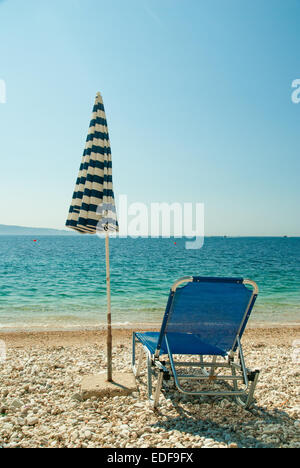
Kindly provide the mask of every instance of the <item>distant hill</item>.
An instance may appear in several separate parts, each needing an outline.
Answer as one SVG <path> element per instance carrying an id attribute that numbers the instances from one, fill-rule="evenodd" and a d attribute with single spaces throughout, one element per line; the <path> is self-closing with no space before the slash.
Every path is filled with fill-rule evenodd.
<path id="1" fill-rule="evenodd" d="M 0 235 L 26 235 L 35 236 L 48 235 L 46 236 L 53 235 L 60 235 L 64 236 L 73 235 L 77 235 L 75 231 L 61 230 L 45 228 L 41 228 L 27 227 L 8 225 L 4 225 L 0 224 Z"/>

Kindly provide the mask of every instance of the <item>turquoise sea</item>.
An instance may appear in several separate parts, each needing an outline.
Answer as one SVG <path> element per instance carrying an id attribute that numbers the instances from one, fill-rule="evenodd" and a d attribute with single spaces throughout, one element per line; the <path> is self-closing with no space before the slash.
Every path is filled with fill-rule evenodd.
<path id="1" fill-rule="evenodd" d="M 300 323 L 300 238 L 206 238 L 203 248 L 199 250 L 185 250 L 185 239 L 111 239 L 111 277 L 113 321 L 115 325 L 122 324 L 159 322 L 163 314 L 170 286 L 179 277 L 188 275 L 215 276 L 238 276 L 251 278 L 258 283 L 260 292 L 251 322 Z M 105 323 L 106 318 L 105 241 L 96 236 L 41 236 L 35 240 L 30 236 L 0 236 L 0 330 L 17 329 L 71 329 L 77 327 L 94 327 Z"/>

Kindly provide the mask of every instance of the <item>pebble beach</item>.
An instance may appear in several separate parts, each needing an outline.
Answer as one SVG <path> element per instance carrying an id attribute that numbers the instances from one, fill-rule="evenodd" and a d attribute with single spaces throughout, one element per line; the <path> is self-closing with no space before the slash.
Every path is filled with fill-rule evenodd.
<path id="1" fill-rule="evenodd" d="M 166 390 L 161 397 L 159 409 L 155 412 L 147 402 L 145 374 L 138 381 L 137 391 L 128 396 L 105 397 L 99 401 L 94 397 L 83 402 L 79 387 L 84 376 L 105 371 L 106 359 L 105 331 L 39 332 L 0 333 L 0 338 L 7 348 L 6 360 L 0 361 L 0 448 L 149 448 L 300 448 L 299 354 L 295 342 L 300 336 L 300 326 L 290 326 L 249 328 L 242 339 L 247 366 L 261 371 L 256 393 L 256 403 L 252 411 L 246 411 L 229 398 L 199 398 L 181 395 L 174 390 Z M 116 372 L 130 371 L 131 355 L 131 330 L 113 330 L 113 365 Z"/>

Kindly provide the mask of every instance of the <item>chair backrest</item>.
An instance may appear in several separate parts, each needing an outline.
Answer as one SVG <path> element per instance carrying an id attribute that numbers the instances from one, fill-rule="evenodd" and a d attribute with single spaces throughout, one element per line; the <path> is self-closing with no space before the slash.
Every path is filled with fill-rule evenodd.
<path id="1" fill-rule="evenodd" d="M 226 352 L 237 349 L 237 338 L 242 336 L 255 301 L 257 296 L 258 288 L 254 282 L 240 278 L 220 278 L 188 277 L 177 281 L 173 287 L 170 294 L 158 342 L 158 350 L 165 334 L 180 333 L 196 335 L 200 340 L 217 347 Z M 184 282 L 188 283 L 184 286 L 178 287 Z M 251 291 L 246 284 L 252 285 Z"/>

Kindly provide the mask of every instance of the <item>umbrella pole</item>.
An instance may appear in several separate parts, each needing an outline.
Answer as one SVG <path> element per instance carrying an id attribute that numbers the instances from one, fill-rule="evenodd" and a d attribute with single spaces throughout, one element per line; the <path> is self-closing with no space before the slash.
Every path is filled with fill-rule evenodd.
<path id="1" fill-rule="evenodd" d="M 105 243 L 106 249 L 106 272 L 107 294 L 107 381 L 110 382 L 112 381 L 112 341 L 111 318 L 111 300 L 110 279 L 110 275 L 109 252 L 109 235 L 107 232 L 106 235 Z"/>

